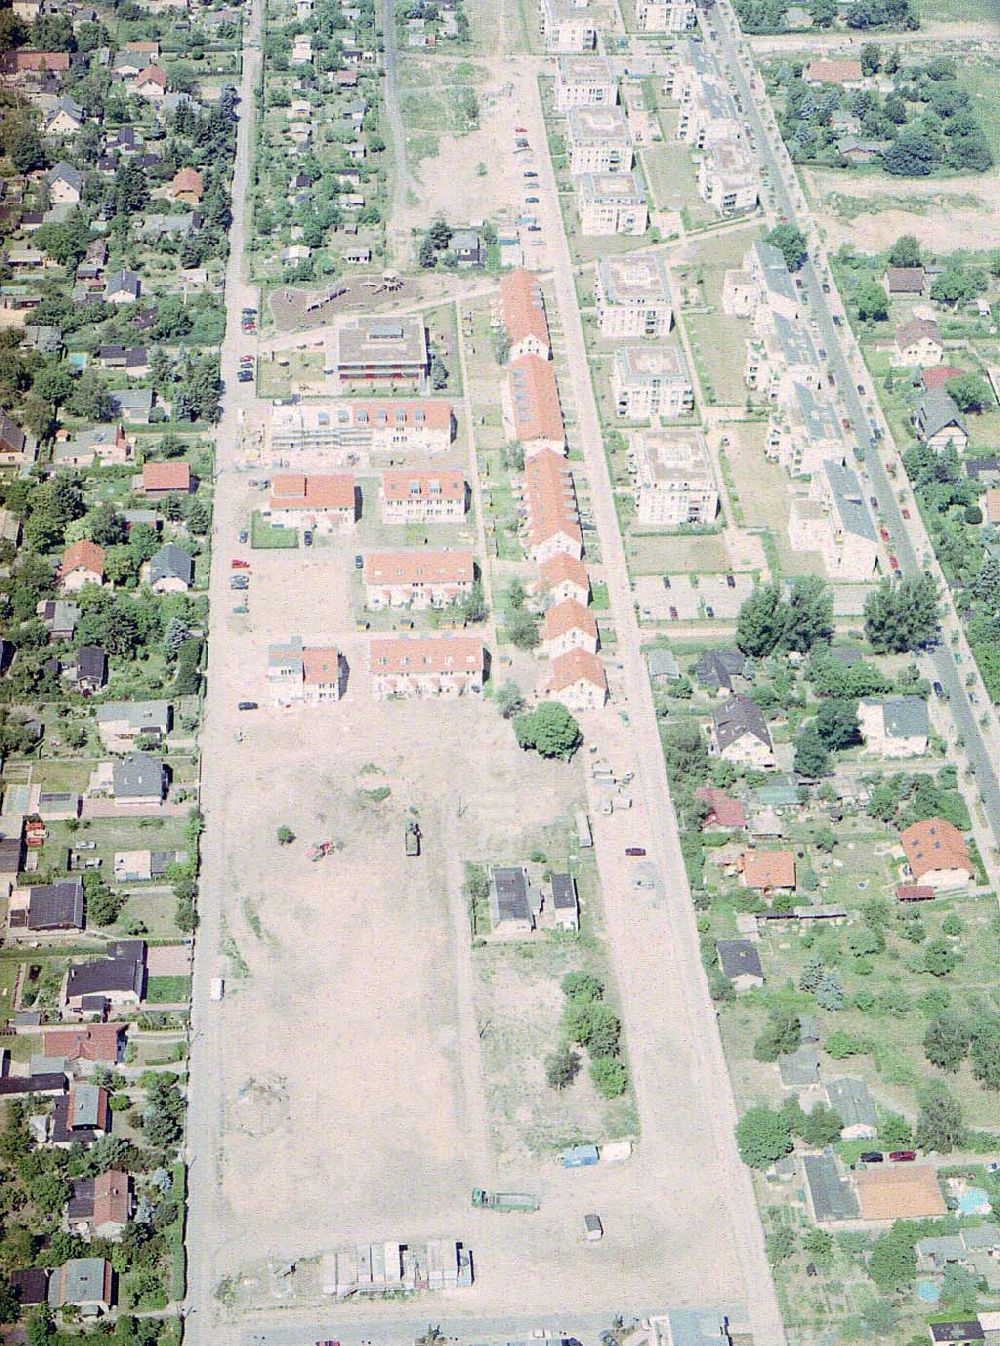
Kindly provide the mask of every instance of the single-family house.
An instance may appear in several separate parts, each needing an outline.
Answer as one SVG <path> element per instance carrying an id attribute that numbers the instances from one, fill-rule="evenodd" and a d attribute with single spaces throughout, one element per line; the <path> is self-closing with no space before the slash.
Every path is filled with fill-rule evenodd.
<path id="1" fill-rule="evenodd" d="M 71 1193 L 66 1209 L 67 1222 L 71 1232 L 90 1238 L 100 1238 L 116 1241 L 120 1240 L 131 1215 L 133 1207 L 131 1180 L 127 1173 L 117 1170 L 110 1170 L 93 1177 L 73 1179 L 71 1183 Z"/>
<path id="2" fill-rule="evenodd" d="M 795 853 L 789 850 L 763 851 L 754 849 L 745 851 L 739 862 L 740 878 L 743 887 L 768 893 L 778 891 L 794 891 L 796 883 Z"/>
<path id="3" fill-rule="evenodd" d="M 738 683 L 746 679 L 747 663 L 745 656 L 736 648 L 724 648 L 705 652 L 698 660 L 693 670 L 699 685 L 709 690 L 719 693 L 730 693 L 737 689 Z"/>
<path id="4" fill-rule="evenodd" d="M 123 807 L 141 808 L 162 803 L 168 787 L 167 768 L 161 760 L 146 753 L 130 753 L 125 759 L 114 761 L 112 770 L 113 796 L 116 803 Z"/>
<path id="5" fill-rule="evenodd" d="M 725 760 L 745 765 L 765 768 L 774 766 L 775 761 L 772 742 L 763 713 L 753 701 L 741 694 L 735 694 L 712 711 L 712 720 L 709 732 L 710 750 Z"/>
<path id="6" fill-rule="evenodd" d="M 489 906 L 493 933 L 505 934 L 529 933 L 535 926 L 535 915 L 532 907 L 527 873 L 522 866 L 510 867 L 492 867 L 490 873 Z"/>
<path id="7" fill-rule="evenodd" d="M 131 91 L 141 98 L 148 100 L 157 101 L 164 99 L 167 91 L 167 77 L 162 68 L 155 64 L 149 64 L 136 74 L 131 82 Z"/>
<path id="8" fill-rule="evenodd" d="M 718 828 L 726 830 L 744 829 L 747 824 L 746 814 L 742 803 L 721 789 L 714 787 L 699 787 L 695 792 L 695 798 L 706 805 L 707 810 L 702 826 L 706 828 Z"/>
<path id="9" fill-rule="evenodd" d="M 105 686 L 108 676 L 108 660 L 106 652 L 98 645 L 85 645 L 78 648 L 73 675 L 77 690 L 84 694 L 91 694 L 100 690 Z"/>
<path id="10" fill-rule="evenodd" d="M 177 493 L 188 494 L 192 490 L 193 480 L 189 464 L 182 460 L 168 460 L 143 463 L 141 478 L 136 484 L 144 495 L 154 499 Z"/>
<path id="11" fill-rule="evenodd" d="M 122 1023 L 93 1023 L 79 1026 L 46 1029 L 43 1038 L 44 1054 L 50 1058 L 61 1057 L 68 1062 L 92 1062 L 116 1064 L 122 1059 L 126 1026 Z"/>
<path id="12" fill-rule="evenodd" d="M 883 758 L 898 758 L 923 755 L 927 750 L 929 731 L 927 704 L 922 697 L 912 695 L 887 698 L 864 698 L 859 702 L 858 711 L 860 730 L 865 743 L 865 752 Z"/>
<path id="13" fill-rule="evenodd" d="M 877 1134 L 877 1114 L 875 1104 L 867 1085 L 860 1079 L 846 1077 L 829 1081 L 826 1085 L 827 1100 L 829 1105 L 839 1116 L 842 1122 L 841 1138 L 845 1140 L 870 1139 Z"/>
<path id="14" fill-rule="evenodd" d="M 945 1215 L 947 1208 L 941 1192 L 936 1168 L 929 1164 L 912 1163 L 900 1164 L 883 1164 L 872 1165 L 853 1175 L 862 1218 L 869 1221 L 891 1221 L 909 1219 L 923 1219 Z"/>
<path id="15" fill-rule="evenodd" d="M 550 881 L 552 908 L 552 915 L 557 928 L 575 931 L 579 930 L 579 903 L 576 883 L 572 874 L 564 872 L 552 874 Z"/>
<path id="16" fill-rule="evenodd" d="M 8 918 L 9 934 L 13 938 L 37 935 L 43 933 L 47 936 L 81 931 L 84 927 L 84 893 L 80 878 L 69 878 L 46 884 L 13 890 L 9 899 Z"/>
<path id="17" fill-rule="evenodd" d="M 193 205 L 200 205 L 204 193 L 202 173 L 189 166 L 178 170 L 171 181 L 167 194 L 171 200 Z"/>
<path id="18" fill-rule="evenodd" d="M 891 266 L 886 269 L 884 283 L 887 292 L 890 297 L 905 296 L 919 296 L 923 294 L 926 284 L 926 274 L 922 265 L 899 267 Z"/>
<path id="19" fill-rule="evenodd" d="M 590 601 L 590 589 L 587 569 L 582 560 L 561 551 L 549 557 L 539 565 L 539 578 L 536 588 L 555 604 L 571 598 L 585 607 Z"/>
<path id="20" fill-rule="evenodd" d="M 743 992 L 763 985 L 765 980 L 763 968 L 756 945 L 749 940 L 743 939 L 716 940 L 716 949 L 719 966 L 724 976 L 729 979 L 737 993 Z"/>
<path id="21" fill-rule="evenodd" d="M 951 446 L 961 453 L 967 445 L 969 438 L 966 421 L 951 395 L 943 388 L 932 388 L 924 393 L 918 406 L 915 418 L 915 427 L 918 437 L 930 447 L 939 451 Z"/>
<path id="22" fill-rule="evenodd" d="M 194 562 L 190 553 L 174 543 L 167 543 L 156 552 L 149 562 L 148 581 L 153 591 L 160 594 L 186 592 L 190 589 L 194 575 Z"/>
<path id="23" fill-rule="evenodd" d="M 581 649 L 593 655 L 597 652 L 599 640 L 597 623 L 590 609 L 571 597 L 547 608 L 543 617 L 541 645 L 543 652 L 551 660 L 573 649 Z"/>
<path id="24" fill-rule="evenodd" d="M 73 206 L 80 203 L 83 193 L 83 174 L 72 165 L 60 160 L 46 175 L 46 182 L 52 206 Z"/>
<path id="25" fill-rule="evenodd" d="M 608 697 L 607 678 L 603 663 L 594 652 L 576 646 L 552 658 L 550 674 L 545 692 L 548 698 L 559 702 L 572 712 L 581 712 L 600 709 L 605 705 Z"/>
<path id="26" fill-rule="evenodd" d="M 48 137 L 69 137 L 75 135 L 82 127 L 86 118 L 83 108 L 69 95 L 59 97 L 43 123 L 43 134 Z"/>
<path id="27" fill-rule="evenodd" d="M 111 1311 L 115 1301 L 115 1275 L 110 1261 L 100 1257 L 71 1259 L 53 1270 L 48 1289 L 48 1304 L 51 1309 L 56 1310 L 75 1305 L 85 1317 Z"/>
<path id="28" fill-rule="evenodd" d="M 111 1131 L 112 1117 L 108 1089 L 91 1084 L 79 1082 L 74 1084 L 69 1093 L 56 1100 L 53 1114 L 50 1143 L 60 1148 L 68 1148 L 73 1145 L 88 1145 Z"/>
<path id="29" fill-rule="evenodd" d="M 136 939 L 118 941 L 108 945 L 108 957 L 71 965 L 67 973 L 63 998 L 66 1009 L 80 1013 L 96 1012 L 100 1014 L 110 1005 L 115 1008 L 126 1006 L 137 1007 L 144 997 L 146 984 L 146 946 L 144 941 Z"/>
<path id="30" fill-rule="evenodd" d="M 965 886 L 974 879 L 974 871 L 962 833 L 950 822 L 939 816 L 912 824 L 899 834 L 909 872 L 917 884 L 930 887 L 937 891 Z"/>
<path id="31" fill-rule="evenodd" d="M 105 283 L 104 296 L 104 302 L 118 305 L 132 303 L 139 299 L 141 290 L 141 281 L 137 274 L 126 269 L 121 269 L 109 274 Z"/>
<path id="32" fill-rule="evenodd" d="M 939 365 L 943 359 L 944 345 L 938 325 L 933 319 L 915 318 L 900 324 L 895 333 L 895 363 L 903 367 L 920 368 Z"/>
<path id="33" fill-rule="evenodd" d="M 103 585 L 105 554 L 103 548 L 87 539 L 83 539 L 70 545 L 65 551 L 58 571 L 59 585 L 64 592 L 77 592 L 87 583 Z"/>
<path id="34" fill-rule="evenodd" d="M 808 62 L 803 70 L 802 77 L 805 83 L 812 85 L 821 85 L 825 83 L 835 84 L 845 89 L 860 89 L 863 85 L 863 73 L 861 61 L 855 58 L 843 59 L 815 59 Z"/>
<path id="35" fill-rule="evenodd" d="M 129 750 L 139 738 L 161 741 L 169 733 L 172 723 L 172 708 L 170 703 L 164 699 L 138 702 L 109 702 L 97 707 L 96 715 L 98 731 L 103 746 L 110 751 L 121 752 Z"/>

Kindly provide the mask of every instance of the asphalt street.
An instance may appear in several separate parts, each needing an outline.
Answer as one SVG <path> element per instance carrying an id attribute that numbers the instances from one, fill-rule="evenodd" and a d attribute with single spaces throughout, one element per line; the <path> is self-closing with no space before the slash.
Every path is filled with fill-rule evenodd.
<path id="1" fill-rule="evenodd" d="M 828 353 L 828 367 L 833 371 L 838 392 L 858 444 L 862 446 L 870 493 L 877 498 L 880 515 L 892 538 L 892 547 L 904 575 L 917 575 L 927 568 L 922 558 L 934 555 L 914 504 L 909 521 L 903 519 L 896 493 L 906 480 L 900 465 L 895 483 L 886 472 L 885 459 L 899 459 L 898 449 L 893 445 L 867 373 L 846 358 L 846 327 L 837 328 L 833 320 L 834 309 L 843 316 L 843 308 L 834 292 L 826 293 L 815 258 L 817 239 L 808 219 L 802 219 L 801 193 L 778 131 L 765 123 L 757 98 L 751 90 L 745 63 L 737 48 L 739 30 L 728 0 L 719 0 L 702 30 L 718 34 L 712 42 L 718 59 L 724 64 L 743 103 L 744 114 L 753 131 L 759 161 L 767 168 L 778 213 L 799 224 L 809 239 L 810 254 L 801 272 L 803 293 L 808 296 L 810 316 L 817 324 L 816 336 Z M 964 672 L 974 668 L 971 654 L 960 637 L 962 664 L 944 642 L 927 651 L 934 679 L 940 682 L 976 779 L 994 847 L 1000 847 L 1000 791 L 995 760 L 981 730 L 964 682 Z M 885 457 L 871 444 L 873 419 L 882 431 Z M 961 630 L 961 625 L 948 598 L 945 625 Z M 864 400 L 876 410 L 870 418 L 857 388 L 859 382 L 865 389 Z M 943 577 L 932 560 L 930 567 L 945 592 Z"/>

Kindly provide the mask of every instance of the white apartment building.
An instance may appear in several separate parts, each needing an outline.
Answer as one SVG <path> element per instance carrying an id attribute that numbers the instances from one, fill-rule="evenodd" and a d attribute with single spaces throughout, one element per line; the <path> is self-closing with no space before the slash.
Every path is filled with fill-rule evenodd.
<path id="1" fill-rule="evenodd" d="M 620 234 L 640 237 L 648 227 L 648 205 L 645 190 L 635 174 L 629 172 L 617 174 L 583 174 L 577 180 L 577 203 L 580 217 L 581 231 L 584 236 L 600 236 Z"/>
<path id="2" fill-rule="evenodd" d="M 585 3 L 579 5 L 573 0 L 540 0 L 541 27 L 545 50 L 551 53 L 569 53 L 594 51 L 597 41 L 597 28 L 595 18 Z"/>
<path id="3" fill-rule="evenodd" d="M 623 110 L 618 105 L 572 107 L 567 114 L 567 135 L 570 169 L 573 176 L 588 172 L 615 173 L 630 171 L 633 164 L 633 153 L 628 124 Z"/>
<path id="4" fill-rule="evenodd" d="M 760 337 L 755 337 L 748 341 L 744 373 L 744 379 L 749 389 L 764 392 L 770 400 L 785 401 L 791 396 L 791 383 L 799 382 L 814 392 L 820 392 L 823 376 L 818 351 L 805 324 L 799 321 L 791 321 L 778 314 L 773 317 L 773 330 Z"/>
<path id="5" fill-rule="evenodd" d="M 712 471 L 706 441 L 700 430 L 693 428 L 652 431 L 635 431 L 628 437 L 635 457 L 635 496 L 639 523 L 668 527 L 712 524 L 718 510 L 719 497 Z"/>
<path id="6" fill-rule="evenodd" d="M 761 336 L 774 330 L 775 317 L 779 315 L 794 323 L 803 316 L 800 297 L 780 251 L 772 245 L 758 241 L 745 253 L 742 269 L 725 272 L 723 291 L 723 311 L 730 316 L 743 316 L 751 318 L 755 334 Z"/>
<path id="7" fill-rule="evenodd" d="M 467 550 L 431 550 L 424 548 L 409 548 L 399 550 L 368 553 L 365 557 L 363 577 L 366 607 L 372 610 L 397 607 L 406 607 L 419 609 L 444 607 L 459 600 L 469 593 L 475 578 L 472 552 Z"/>
<path id="8" fill-rule="evenodd" d="M 789 522 L 789 541 L 794 550 L 815 550 L 821 554 L 829 578 L 852 582 L 869 581 L 878 566 L 878 541 L 874 525 L 857 474 L 837 460 L 827 459 L 810 481 L 810 497 L 793 499 Z"/>
<path id="9" fill-rule="evenodd" d="M 803 384 L 792 381 L 789 398 L 772 412 L 766 443 L 767 458 L 781 464 L 791 476 L 819 474 L 826 459 L 843 460 L 844 448 L 840 425 L 834 405 L 821 393 L 817 394 Z"/>
<path id="10" fill-rule="evenodd" d="M 340 699 L 343 680 L 343 663 L 338 650 L 333 647 L 305 647 L 301 638 L 296 636 L 286 644 L 272 644 L 268 650 L 267 679 L 271 701 L 274 706 L 313 705 L 335 702 Z"/>
<path id="11" fill-rule="evenodd" d="M 672 322 L 672 299 L 666 267 L 661 257 L 641 254 L 600 257 L 595 272 L 595 298 L 601 335 L 606 339 L 625 339 L 637 337 L 663 337 L 669 332 Z"/>
<path id="12" fill-rule="evenodd" d="M 602 56 L 589 56 L 575 57 L 564 56 L 559 59 L 555 87 L 555 107 L 558 112 L 567 113 L 572 107 L 589 106 L 614 106 L 617 102 L 617 79 L 607 58 Z"/>
<path id="13" fill-rule="evenodd" d="M 645 32 L 668 32 L 681 33 L 695 28 L 697 20 L 696 7 L 692 0 L 637 0 L 636 9 L 636 19 L 639 30 Z"/>
<path id="14" fill-rule="evenodd" d="M 708 145 L 698 166 L 696 177 L 700 195 L 724 217 L 754 210 L 758 199 L 758 178 L 746 145 L 741 139 Z"/>
<path id="15" fill-rule="evenodd" d="M 461 470 L 445 469 L 438 471 L 411 471 L 395 469 L 382 474 L 380 494 L 382 517 L 384 523 L 437 522 L 462 522 L 467 507 L 468 488 Z"/>
<path id="16" fill-rule="evenodd" d="M 270 408 L 268 443 L 272 462 L 328 462 L 332 465 L 344 465 L 351 454 L 360 459 L 372 454 L 410 453 L 431 455 L 447 451 L 452 441 L 455 423 L 452 405 L 446 399 L 393 400 L 387 399 L 332 399 Z"/>
<path id="17" fill-rule="evenodd" d="M 683 351 L 678 343 L 672 341 L 646 346 L 622 346 L 615 351 L 611 375 L 611 385 L 617 415 L 623 419 L 644 420 L 659 417 L 664 420 L 675 419 L 691 412 L 694 406 L 693 384 Z"/>

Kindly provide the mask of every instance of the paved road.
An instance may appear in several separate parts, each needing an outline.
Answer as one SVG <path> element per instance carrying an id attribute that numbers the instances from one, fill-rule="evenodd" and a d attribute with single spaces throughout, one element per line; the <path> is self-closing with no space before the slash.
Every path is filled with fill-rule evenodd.
<path id="1" fill-rule="evenodd" d="M 920 574 L 925 568 L 922 558 L 929 557 L 947 600 L 945 624 L 961 632 L 961 627 L 914 504 L 909 521 L 902 518 L 896 492 L 906 479 L 900 466 L 896 485 L 888 476 L 881 454 L 870 446 L 871 428 L 864 404 L 870 404 L 876 409 L 875 419 L 886 437 L 887 458 L 899 460 L 866 373 L 846 353 L 849 338 L 844 310 L 836 293 L 824 294 L 823 278 L 814 262 L 819 246 L 818 236 L 810 231 L 811 220 L 802 217 L 803 232 L 810 236 L 810 257 L 802 269 L 803 291 L 808 296 L 811 315 L 818 325 L 818 338 L 827 351 L 837 388 L 858 443 L 865 447 L 864 465 L 868 479 L 866 493 L 876 495 L 880 515 L 892 537 L 892 544 L 903 574 Z M 709 26 L 718 34 L 713 44 L 718 58 L 723 62 L 743 103 L 744 111 L 756 138 L 758 159 L 767 167 L 778 211 L 792 221 L 802 212 L 802 196 L 778 132 L 769 117 L 766 125 L 746 74 L 750 58 L 741 60 L 736 41 L 739 31 L 728 0 L 719 0 Z M 981 712 L 974 711 L 964 685 L 964 671 L 973 668 L 972 657 L 962 639 L 961 648 L 964 653 L 961 667 L 950 650 L 942 644 L 928 652 L 934 678 L 941 683 L 974 773 L 994 846 L 1000 846 L 1000 784 L 998 784 L 996 764 L 976 718 L 981 713 L 985 692 L 980 692 Z M 835 310 L 846 325 L 838 329 L 832 320 Z M 863 402 L 856 385 L 859 383 L 866 389 Z"/>
<path id="2" fill-rule="evenodd" d="M 398 222 L 406 205 L 411 183 L 407 163 L 405 130 L 399 106 L 397 65 L 398 55 L 394 7 L 394 0 L 383 0 L 381 10 L 384 79 L 382 87 L 386 114 L 391 136 L 393 156 L 392 191 L 387 232 L 395 226 L 398 234 Z M 406 259 L 391 253 L 396 263 L 402 265 Z M 394 242 L 397 248 L 403 245 L 403 239 L 398 235 Z"/>
<path id="3" fill-rule="evenodd" d="M 685 1026 L 700 1109 L 708 1119 L 703 1144 L 706 1185 L 713 1201 L 720 1194 L 739 1261 L 757 1346 L 779 1346 L 785 1339 L 751 1180 L 737 1153 L 733 1132 L 737 1114 L 714 1011 L 702 965 L 694 911 L 681 852 L 679 831 L 665 772 L 653 699 L 641 652 L 641 640 L 590 374 L 571 256 L 559 211 L 557 188 L 545 137 L 541 132 L 542 109 L 536 87 L 528 125 L 534 131 L 541 200 L 538 211 L 544 227 L 578 423 L 576 434 L 584 455 L 612 615 L 637 767 L 636 792 L 642 795 L 649 834 L 640 840 L 666 882 L 658 934 L 663 946 L 663 977 L 676 977 L 681 989 L 679 1001 L 687 1010 Z M 633 1070 L 643 1129 L 643 1145 L 673 1152 L 661 1102 L 647 1091 L 633 1047 Z M 706 1268 L 705 1301 L 713 1301 L 711 1268 Z M 602 862 L 602 886 L 609 901 Z"/>
<path id="4" fill-rule="evenodd" d="M 207 685 L 202 750 L 201 804 L 208 824 L 203 839 L 199 905 L 200 921 L 193 968 L 190 1079 L 187 1125 L 187 1157 L 189 1163 L 187 1241 L 188 1268 L 185 1337 L 190 1346 L 219 1346 L 223 1336 L 212 1328 L 209 1308 L 213 1297 L 212 1266 L 217 1247 L 217 1218 L 220 1118 L 222 1106 L 222 1045 L 217 1006 L 209 1000 L 209 982 L 222 970 L 219 961 L 223 911 L 225 838 L 221 807 L 233 767 L 223 670 L 238 668 L 238 653 L 227 625 L 231 596 L 228 586 L 230 544 L 234 539 L 241 482 L 234 468 L 243 415 L 253 402 L 255 384 L 240 384 L 236 377 L 241 354 L 254 353 L 255 341 L 241 333 L 241 309 L 258 304 L 257 292 L 243 281 L 249 171 L 256 90 L 260 74 L 260 41 L 264 0 L 252 0 L 246 19 L 236 159 L 231 193 L 233 219 L 225 287 L 226 331 L 222 347 L 223 411 L 217 432 Z"/>

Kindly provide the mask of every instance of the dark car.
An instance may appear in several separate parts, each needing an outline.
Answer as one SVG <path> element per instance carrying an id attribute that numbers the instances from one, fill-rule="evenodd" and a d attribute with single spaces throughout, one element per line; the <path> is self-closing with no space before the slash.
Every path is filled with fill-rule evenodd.
<path id="1" fill-rule="evenodd" d="M 258 709 L 258 703 L 254 701 L 240 701 L 237 708 L 241 711 L 248 711 Z"/>
<path id="2" fill-rule="evenodd" d="M 862 1162 L 871 1164 L 884 1162 L 884 1156 L 882 1152 L 878 1151 L 866 1151 L 861 1153 L 859 1157 Z"/>
<path id="3" fill-rule="evenodd" d="M 860 383 L 856 385 L 857 391 L 859 395 L 863 396 L 865 392 L 864 385 Z"/>
<path id="4" fill-rule="evenodd" d="M 627 847 L 625 850 L 625 856 L 633 858 L 641 858 L 646 856 L 646 849 L 641 847 Z"/>
<path id="5" fill-rule="evenodd" d="M 824 281 L 822 284 L 822 289 L 824 294 L 829 294 L 831 291 L 831 287 L 829 283 Z"/>
<path id="6" fill-rule="evenodd" d="M 364 568 L 364 558 L 362 554 L 356 554 L 354 558 L 354 565 L 355 569 L 360 570 Z"/>
<path id="7" fill-rule="evenodd" d="M 915 1151 L 911 1150 L 900 1150 L 889 1153 L 889 1160 L 895 1162 L 912 1162 L 916 1160 L 917 1156 Z"/>
<path id="8" fill-rule="evenodd" d="M 714 609 L 711 605 L 706 605 L 706 614 L 708 618 L 713 619 L 715 614 L 714 613 Z"/>
<path id="9" fill-rule="evenodd" d="M 932 688 L 934 693 L 939 699 L 943 699 L 944 695 L 944 690 L 940 681 L 934 681 L 932 684 Z"/>
<path id="10" fill-rule="evenodd" d="M 661 581 L 664 589 L 668 591 L 671 587 L 670 577 L 666 575 L 661 577 Z"/>
<path id="11" fill-rule="evenodd" d="M 726 578 L 726 582 L 727 586 L 731 589 L 736 589 L 736 582 L 734 574 L 727 574 Z"/>

